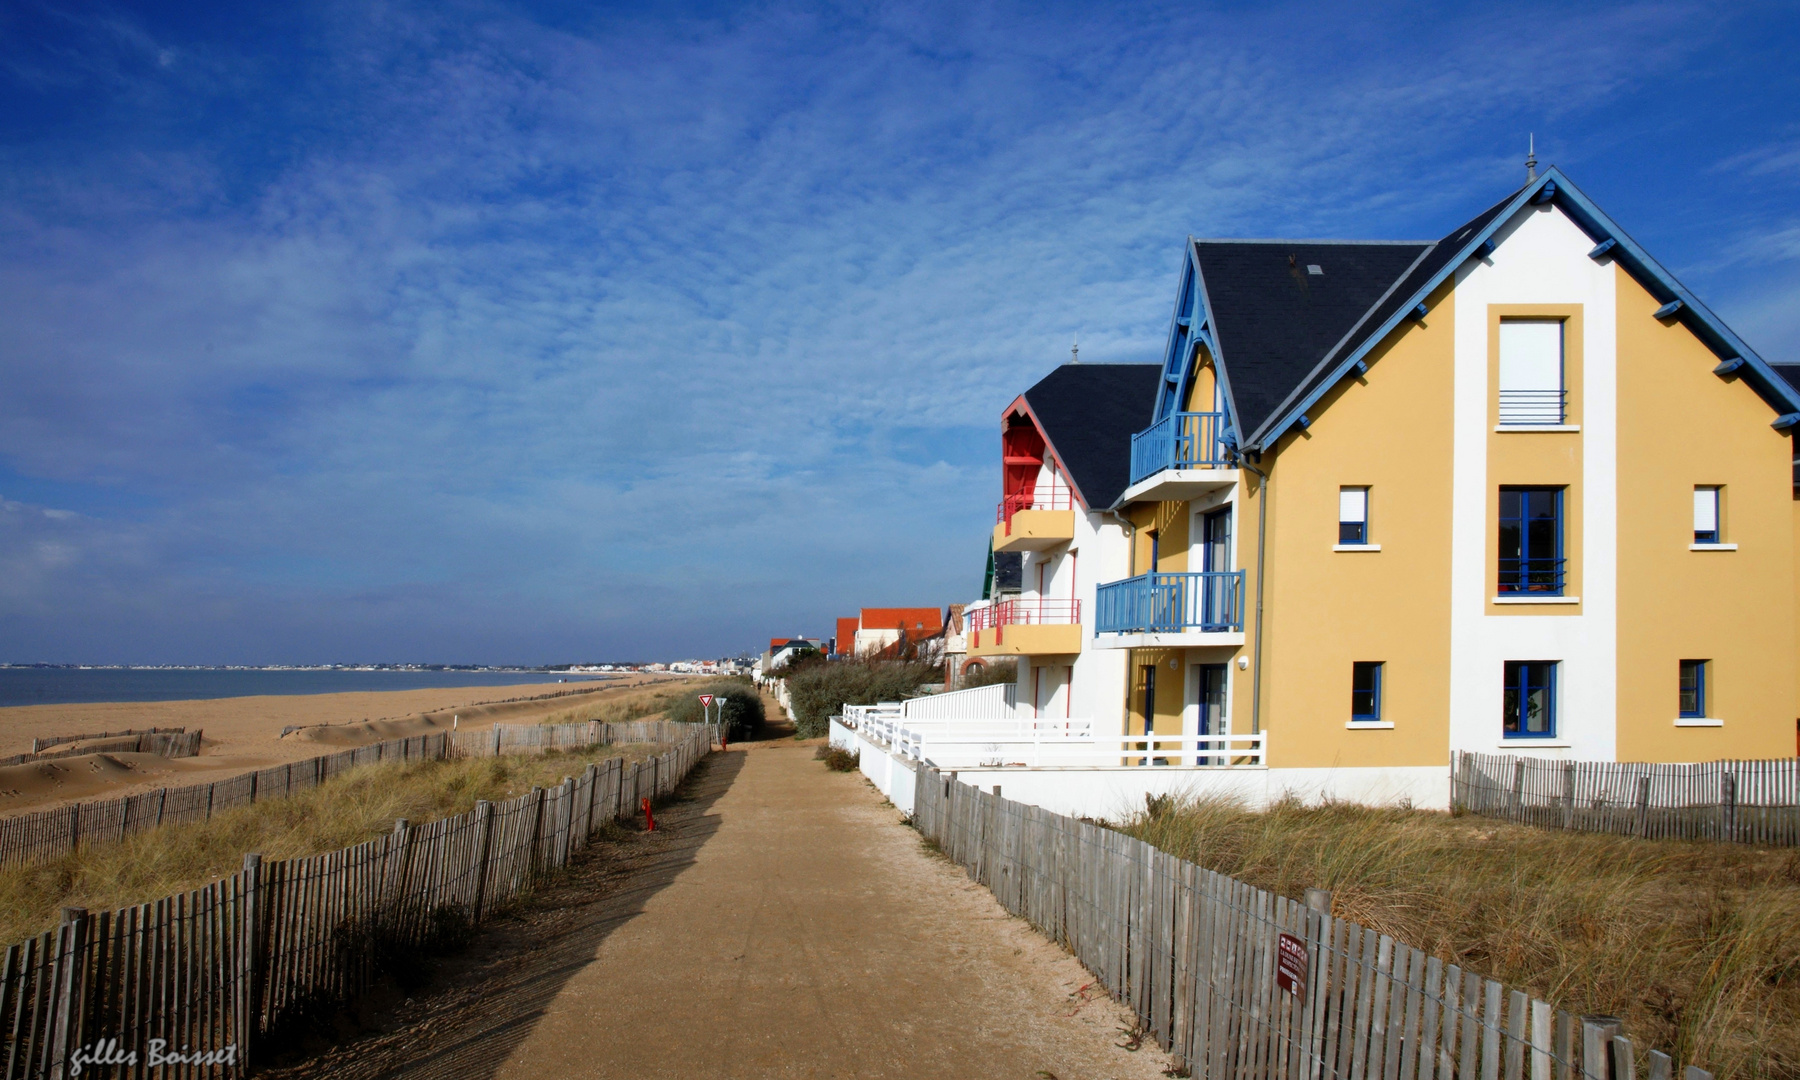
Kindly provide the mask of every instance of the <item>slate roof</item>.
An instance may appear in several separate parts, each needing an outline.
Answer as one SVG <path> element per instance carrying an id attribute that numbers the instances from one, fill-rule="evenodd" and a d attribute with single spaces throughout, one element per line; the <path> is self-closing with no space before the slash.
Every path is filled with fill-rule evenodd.
<path id="1" fill-rule="evenodd" d="M 1145 419 L 1153 409 L 1162 367 L 1156 364 L 1088 364 L 1063 364 L 1025 392 L 1024 398 L 1054 453 L 1066 469 L 1081 500 L 1088 508 L 1097 510 L 1112 506 L 1128 485 L 1131 436 L 1146 426 Z"/>
<path id="2" fill-rule="evenodd" d="M 1771 369 L 1789 385 L 1800 391 L 1800 364 L 1770 364 Z"/>
<path id="3" fill-rule="evenodd" d="M 1224 361 L 1238 423 L 1247 431 L 1256 431 L 1433 245 L 1426 242 L 1357 242 L 1196 240 L 1195 251 L 1219 349 Z"/>

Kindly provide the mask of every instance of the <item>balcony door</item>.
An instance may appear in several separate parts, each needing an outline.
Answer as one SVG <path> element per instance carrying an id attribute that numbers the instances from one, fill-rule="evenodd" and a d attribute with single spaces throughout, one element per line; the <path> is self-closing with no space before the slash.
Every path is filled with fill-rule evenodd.
<path id="1" fill-rule="evenodd" d="M 1228 734 L 1228 722 L 1226 708 L 1227 664 L 1194 664 L 1189 667 L 1189 703 L 1184 716 L 1184 735 L 1201 738 Z M 1225 756 L 1204 752 L 1214 748 L 1200 742 L 1194 746 L 1191 755 L 1192 763 L 1200 766 L 1225 764 Z"/>
<path id="2" fill-rule="evenodd" d="M 1227 506 L 1204 514 L 1201 523 L 1201 571 L 1210 574 L 1220 574 L 1231 569 L 1231 506 Z M 1204 629 L 1214 629 L 1230 623 L 1233 610 L 1230 578 L 1209 576 L 1200 579 L 1201 597 L 1200 623 Z"/>

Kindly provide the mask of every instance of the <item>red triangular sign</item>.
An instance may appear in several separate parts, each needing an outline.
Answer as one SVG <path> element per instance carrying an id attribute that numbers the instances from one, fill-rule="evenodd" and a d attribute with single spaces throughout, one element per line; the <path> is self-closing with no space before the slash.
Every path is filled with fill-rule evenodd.
<path id="1" fill-rule="evenodd" d="M 704 707 L 711 707 L 715 700 L 714 695 L 707 694 L 699 695 L 699 699 Z"/>

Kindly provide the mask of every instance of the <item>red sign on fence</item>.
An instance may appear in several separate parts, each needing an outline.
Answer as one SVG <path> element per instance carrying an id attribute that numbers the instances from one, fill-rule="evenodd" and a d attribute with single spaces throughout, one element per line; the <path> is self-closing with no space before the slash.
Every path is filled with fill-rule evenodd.
<path id="1" fill-rule="evenodd" d="M 1296 997 L 1301 997 L 1305 994 L 1308 963 L 1307 948 L 1302 940 L 1288 933 L 1280 933 L 1278 944 L 1278 961 L 1276 981 L 1278 987 Z"/>
<path id="2" fill-rule="evenodd" d="M 699 699 L 703 706 L 709 708 L 712 706 L 715 700 L 715 696 L 710 694 L 701 694 Z"/>

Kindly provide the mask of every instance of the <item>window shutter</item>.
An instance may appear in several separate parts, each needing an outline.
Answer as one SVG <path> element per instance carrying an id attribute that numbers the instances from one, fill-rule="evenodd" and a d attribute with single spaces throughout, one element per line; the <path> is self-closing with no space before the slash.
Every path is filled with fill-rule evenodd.
<path id="1" fill-rule="evenodd" d="M 1502 320 L 1500 324 L 1499 391 L 1499 419 L 1502 424 L 1535 425 L 1558 425 L 1564 421 L 1563 376 L 1563 324 L 1561 320 Z"/>
<path id="2" fill-rule="evenodd" d="M 1710 487 L 1696 487 L 1694 491 L 1694 532 L 1699 533 L 1716 533 L 1718 525 L 1718 489 Z"/>
<path id="3" fill-rule="evenodd" d="M 1362 487 L 1345 487 L 1340 489 L 1340 523 L 1365 523 L 1367 512 L 1367 489 Z"/>

